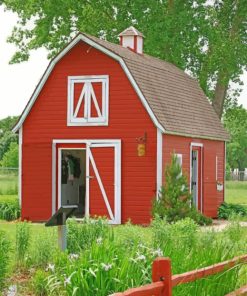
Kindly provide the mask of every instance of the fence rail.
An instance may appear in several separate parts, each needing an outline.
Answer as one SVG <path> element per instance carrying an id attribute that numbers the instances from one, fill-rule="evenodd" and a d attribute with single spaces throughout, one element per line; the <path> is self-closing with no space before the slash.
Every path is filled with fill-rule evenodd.
<path id="1" fill-rule="evenodd" d="M 247 254 L 245 255 L 236 257 L 230 260 L 219 263 L 203 268 L 176 275 L 172 275 L 171 268 L 171 260 L 168 258 L 158 258 L 154 260 L 152 267 L 152 283 L 147 285 L 142 286 L 137 288 L 132 288 L 124 292 L 116 293 L 109 296 L 168 296 L 172 296 L 172 287 L 186 283 L 192 282 L 198 279 L 200 279 L 228 270 L 237 265 L 241 263 L 247 263 Z M 247 286 L 245 286 L 225 296 L 229 296 L 246 295 L 247 290 Z"/>

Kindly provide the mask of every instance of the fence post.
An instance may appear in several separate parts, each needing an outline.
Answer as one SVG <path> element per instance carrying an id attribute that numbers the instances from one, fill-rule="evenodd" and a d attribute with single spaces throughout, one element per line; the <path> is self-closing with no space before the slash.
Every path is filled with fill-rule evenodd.
<path id="1" fill-rule="evenodd" d="M 155 259 L 152 266 L 152 281 L 154 282 L 163 281 L 164 283 L 164 289 L 162 294 L 160 295 L 163 296 L 172 296 L 172 277 L 171 266 L 171 262 L 170 258 L 163 258 L 159 257 Z"/>

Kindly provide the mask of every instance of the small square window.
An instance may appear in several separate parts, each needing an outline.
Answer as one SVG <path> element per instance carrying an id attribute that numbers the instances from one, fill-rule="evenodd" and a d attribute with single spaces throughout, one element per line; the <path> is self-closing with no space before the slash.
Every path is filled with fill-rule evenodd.
<path id="1" fill-rule="evenodd" d="M 109 77 L 105 75 L 103 76 L 72 76 L 68 77 L 68 106 L 67 121 L 69 126 L 77 126 L 100 125 L 108 125 L 108 114 L 109 92 Z"/>

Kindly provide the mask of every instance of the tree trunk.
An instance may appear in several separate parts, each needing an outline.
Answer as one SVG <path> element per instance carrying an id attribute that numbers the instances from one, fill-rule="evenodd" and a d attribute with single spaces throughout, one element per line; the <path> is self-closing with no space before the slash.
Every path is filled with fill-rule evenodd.
<path id="1" fill-rule="evenodd" d="M 224 77 L 225 75 L 221 73 L 219 73 L 218 76 L 214 94 L 214 96 L 212 104 L 219 118 L 221 119 L 221 118 L 223 111 L 224 102 L 229 84 L 229 78 L 226 78 Z"/>

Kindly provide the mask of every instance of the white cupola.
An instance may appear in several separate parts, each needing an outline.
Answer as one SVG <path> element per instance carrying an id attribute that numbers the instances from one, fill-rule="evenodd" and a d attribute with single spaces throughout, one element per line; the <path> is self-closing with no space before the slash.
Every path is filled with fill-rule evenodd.
<path id="1" fill-rule="evenodd" d="M 120 40 L 120 45 L 124 47 L 128 48 L 139 54 L 143 54 L 143 38 L 144 38 L 143 34 L 136 29 L 132 26 L 131 26 L 119 34 Z"/>

